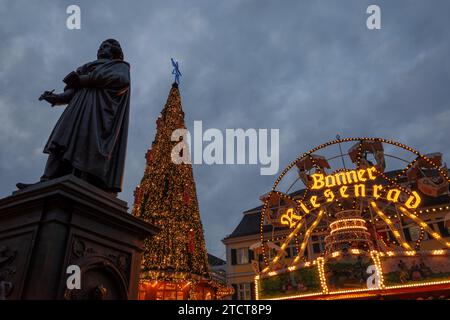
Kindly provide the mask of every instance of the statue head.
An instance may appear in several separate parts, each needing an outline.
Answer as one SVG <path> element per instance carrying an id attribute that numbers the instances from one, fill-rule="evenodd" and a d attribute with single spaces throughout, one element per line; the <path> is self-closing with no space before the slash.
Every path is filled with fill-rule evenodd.
<path id="1" fill-rule="evenodd" d="M 118 59 L 123 60 L 123 53 L 120 45 L 118 41 L 114 39 L 108 39 L 104 41 L 103 41 L 100 46 L 97 53 L 97 58 L 100 59 Z"/>

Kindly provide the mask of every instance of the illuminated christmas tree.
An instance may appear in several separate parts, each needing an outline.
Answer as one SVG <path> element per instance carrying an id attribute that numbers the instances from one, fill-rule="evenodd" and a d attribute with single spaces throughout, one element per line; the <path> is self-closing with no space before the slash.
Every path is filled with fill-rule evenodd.
<path id="1" fill-rule="evenodd" d="M 156 137 L 146 155 L 146 165 L 145 172 L 140 184 L 135 191 L 135 201 L 133 207 L 133 215 L 159 227 L 161 231 L 154 237 L 146 241 L 144 247 L 140 288 L 141 294 L 141 299 L 203 299 L 211 285 L 208 268 L 207 255 L 192 169 L 192 164 L 177 164 L 172 161 L 172 152 L 179 141 L 172 141 L 171 136 L 175 129 L 185 129 L 184 117 L 178 85 L 176 81 L 172 86 L 167 101 L 161 114 L 156 121 L 157 127 Z M 187 147 L 177 151 L 178 156 L 186 158 L 189 154 Z M 214 298 L 215 289 L 211 289 L 210 295 L 205 298 Z"/>

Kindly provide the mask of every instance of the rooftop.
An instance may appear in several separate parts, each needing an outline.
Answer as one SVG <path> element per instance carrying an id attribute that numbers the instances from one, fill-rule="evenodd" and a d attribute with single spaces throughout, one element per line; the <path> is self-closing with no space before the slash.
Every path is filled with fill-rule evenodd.
<path id="1" fill-rule="evenodd" d="M 211 266 L 217 266 L 226 265 L 226 261 L 213 255 L 208 253 L 208 264 Z"/>

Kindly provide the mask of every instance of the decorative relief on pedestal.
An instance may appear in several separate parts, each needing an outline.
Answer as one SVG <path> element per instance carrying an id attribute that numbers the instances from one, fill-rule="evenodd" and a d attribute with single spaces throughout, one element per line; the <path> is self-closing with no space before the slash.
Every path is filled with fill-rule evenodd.
<path id="1" fill-rule="evenodd" d="M 84 242 L 77 239 L 75 239 L 74 243 L 73 241 L 72 251 L 73 255 L 78 258 L 81 258 L 85 255 L 86 249 Z"/>
<path id="2" fill-rule="evenodd" d="M 86 239 L 75 238 L 72 243 L 72 248 L 69 261 L 69 264 L 77 265 L 81 268 L 82 288 L 78 290 L 66 290 L 63 297 L 68 300 L 97 299 L 126 299 L 131 267 L 131 261 L 130 256 L 125 253 Z"/>
<path id="3" fill-rule="evenodd" d="M 15 258 L 17 254 L 17 252 L 16 250 L 12 250 L 7 246 L 0 246 L 0 269 L 7 265 L 11 264 L 11 263 Z"/>
<path id="4" fill-rule="evenodd" d="M 115 265 L 126 275 L 128 273 L 130 262 L 128 258 L 128 257 L 123 254 L 113 255 L 112 254 L 108 257 L 113 261 L 115 261 Z"/>
<path id="5" fill-rule="evenodd" d="M 12 250 L 7 246 L 0 246 L 0 300 L 6 299 L 11 293 L 13 288 L 13 284 L 12 280 L 13 276 L 16 273 L 16 269 L 13 265 L 13 263 L 16 258 L 17 254 L 17 250 Z"/>
<path id="6" fill-rule="evenodd" d="M 125 278 L 128 280 L 129 276 L 130 265 L 131 261 L 129 256 L 125 254 L 109 248 L 100 245 L 87 242 L 87 241 L 76 238 L 73 242 L 72 249 L 72 255 L 70 260 L 70 264 L 77 264 L 77 260 L 95 255 L 102 258 L 106 259 L 120 270 Z"/>

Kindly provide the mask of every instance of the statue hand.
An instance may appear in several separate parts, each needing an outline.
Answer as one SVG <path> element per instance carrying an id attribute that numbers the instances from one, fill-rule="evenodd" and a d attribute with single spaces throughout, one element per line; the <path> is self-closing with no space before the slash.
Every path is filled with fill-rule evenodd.
<path id="1" fill-rule="evenodd" d="M 54 90 L 50 90 L 52 91 L 46 91 L 39 97 L 39 101 L 45 100 L 46 101 L 50 103 L 52 107 L 57 103 L 58 99 L 58 95 L 54 94 Z"/>
<path id="2" fill-rule="evenodd" d="M 44 91 L 44 93 L 39 97 L 39 101 L 42 101 L 43 100 L 48 96 L 52 95 L 55 90 L 54 89 L 50 91 Z"/>

